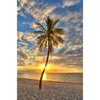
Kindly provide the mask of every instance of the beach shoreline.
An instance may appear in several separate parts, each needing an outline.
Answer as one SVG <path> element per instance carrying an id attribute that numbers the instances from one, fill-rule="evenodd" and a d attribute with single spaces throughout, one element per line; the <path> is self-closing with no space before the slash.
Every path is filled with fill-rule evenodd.
<path id="1" fill-rule="evenodd" d="M 43 82 L 47 82 L 60 83 L 70 84 L 83 85 L 83 83 L 77 83 L 71 82 L 67 82 L 55 81 L 43 80 Z M 38 79 L 34 79 L 26 78 L 17 78 L 17 80 L 20 79 L 32 80 L 39 81 Z"/>
<path id="2" fill-rule="evenodd" d="M 65 82 L 51 81 L 45 81 L 43 80 L 41 93 L 39 97 L 40 99 L 41 100 L 83 100 L 83 84 L 81 83 L 69 83 Z M 17 100 L 35 100 L 38 90 L 38 88 L 39 80 L 33 79 L 21 78 L 17 78 Z"/>

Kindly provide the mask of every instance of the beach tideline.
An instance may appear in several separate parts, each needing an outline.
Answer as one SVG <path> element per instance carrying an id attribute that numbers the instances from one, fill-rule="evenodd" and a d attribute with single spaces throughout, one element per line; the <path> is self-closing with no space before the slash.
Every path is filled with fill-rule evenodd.
<path id="1" fill-rule="evenodd" d="M 47 81 L 43 81 L 42 88 L 40 95 L 40 100 L 83 100 L 83 85 L 80 83 L 73 83 L 59 82 Z M 17 100 L 35 100 L 38 90 L 38 85 L 39 81 L 37 80 L 32 79 L 18 78 L 17 83 L 18 87 L 17 85 Z"/>

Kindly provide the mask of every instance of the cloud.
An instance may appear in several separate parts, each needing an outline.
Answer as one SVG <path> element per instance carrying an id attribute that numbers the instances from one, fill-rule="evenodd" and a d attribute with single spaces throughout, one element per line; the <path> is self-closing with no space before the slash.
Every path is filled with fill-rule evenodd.
<path id="1" fill-rule="evenodd" d="M 82 26 L 83 20 L 83 14 L 81 9 L 77 11 L 77 10 L 72 11 L 72 10 L 64 8 L 64 10 L 62 10 L 62 13 L 61 11 L 59 15 L 59 10 L 57 13 L 56 10 L 53 12 L 51 16 L 54 18 L 57 16 L 59 20 L 63 23 L 59 23 L 58 26 L 58 27 L 62 27 L 64 29 L 65 33 L 65 35 L 63 37 L 65 41 L 62 47 L 60 47 L 65 49 L 66 47 L 66 51 L 62 52 L 64 53 L 71 50 L 76 50 L 80 48 L 82 48 L 83 44 L 83 38 L 82 40 L 83 34 L 82 36 L 83 32 L 83 28 Z M 66 13 L 63 12 L 66 11 Z"/>
<path id="2" fill-rule="evenodd" d="M 71 6 L 76 4 L 80 2 L 80 0 L 63 0 L 63 7 L 67 6 Z"/>
<path id="3" fill-rule="evenodd" d="M 17 14 L 25 18 L 26 17 L 24 13 L 21 11 L 19 12 L 17 12 Z"/>
<path id="4" fill-rule="evenodd" d="M 25 4 L 26 4 L 28 0 L 18 0 L 17 2 L 18 6 L 17 4 L 17 9 L 18 11 L 22 9 L 20 8 L 23 8 Z"/>
<path id="5" fill-rule="evenodd" d="M 36 29 L 38 26 L 37 27 L 36 23 L 32 22 L 30 25 L 30 27 Z"/>
<path id="6" fill-rule="evenodd" d="M 35 41 L 36 38 L 33 33 L 29 32 L 25 32 L 23 36 L 23 39 L 27 39 L 26 40 L 31 42 Z"/>
<path id="7" fill-rule="evenodd" d="M 65 67 L 63 68 L 69 68 L 70 69 L 71 68 L 82 69 L 83 65 L 83 57 L 82 59 L 83 55 L 82 56 L 83 52 L 83 48 L 78 49 L 73 51 L 70 51 L 66 52 L 63 56 L 63 52 L 67 49 L 62 49 L 64 48 L 60 49 L 55 55 L 50 55 L 49 64 L 53 64 L 53 67 L 55 65 L 56 66 L 60 66 L 61 68 Z"/>
<path id="8" fill-rule="evenodd" d="M 24 33 L 20 31 L 18 31 L 17 34 L 17 39 L 20 39 L 18 40 L 23 41 L 21 42 L 19 42 L 20 44 L 24 43 L 25 44 L 26 46 L 25 42 L 22 42 L 24 41 L 21 39 L 26 39 L 27 41 L 32 42 L 34 41 L 34 43 L 36 38 L 35 35 L 34 36 L 33 32 L 26 32 Z"/>
<path id="9" fill-rule="evenodd" d="M 31 45 L 33 46 L 30 46 L 30 42 L 35 42 L 35 39 L 33 34 L 31 33 L 25 32 L 27 33 L 20 32 L 18 33 L 24 33 L 22 34 L 21 35 L 20 40 L 18 37 L 17 43 L 18 41 L 18 45 L 16 46 L 18 46 L 17 51 L 17 57 L 18 61 L 17 59 L 18 65 L 19 66 L 23 66 L 27 65 L 32 64 L 31 61 L 34 60 L 34 56 L 38 55 L 38 48 L 35 43 L 33 44 Z"/>
<path id="10" fill-rule="evenodd" d="M 44 20 L 42 19 L 49 15 L 49 13 L 50 13 L 54 10 L 56 6 L 50 5 L 46 3 L 45 3 L 42 5 L 43 2 L 38 0 L 37 1 L 33 0 L 18 0 L 19 3 L 18 10 L 19 11 L 23 8 L 23 10 L 24 8 L 27 13 L 32 15 L 35 19 L 36 20 Z M 20 14 L 21 13 L 19 13 L 19 14 Z M 22 16 L 22 13 L 21 14 Z"/>
<path id="11" fill-rule="evenodd" d="M 19 31 L 17 33 L 17 39 L 22 40 L 22 37 L 24 33 Z"/>
<path id="12" fill-rule="evenodd" d="M 26 54 L 21 51 L 17 51 L 17 65 L 20 66 L 25 66 L 25 62 L 28 58 Z"/>
<path id="13" fill-rule="evenodd" d="M 18 56 L 22 57 L 23 59 L 27 59 L 27 56 L 22 52 L 19 51 L 17 52 Z"/>
<path id="14" fill-rule="evenodd" d="M 29 44 L 27 43 L 26 43 L 23 41 L 19 42 L 17 43 L 19 43 L 21 47 L 27 46 Z"/>

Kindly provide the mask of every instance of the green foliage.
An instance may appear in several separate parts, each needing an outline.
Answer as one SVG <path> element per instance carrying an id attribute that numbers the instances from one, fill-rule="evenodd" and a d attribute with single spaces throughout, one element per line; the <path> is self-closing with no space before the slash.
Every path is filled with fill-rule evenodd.
<path id="1" fill-rule="evenodd" d="M 62 28 L 55 28 L 55 27 L 59 21 L 59 20 L 54 21 L 54 20 L 49 18 L 48 16 L 45 22 L 46 24 L 46 28 L 42 25 L 40 23 L 36 23 L 39 27 L 40 25 L 40 30 L 38 31 L 34 31 L 33 34 L 40 34 L 39 38 L 38 36 L 37 39 L 39 47 L 39 51 L 41 52 L 45 46 L 45 49 L 48 45 L 48 48 L 49 52 L 53 52 L 54 51 L 53 46 L 59 47 L 58 46 L 59 43 L 63 43 L 65 41 L 59 36 L 56 35 L 64 35 L 64 32 Z"/>

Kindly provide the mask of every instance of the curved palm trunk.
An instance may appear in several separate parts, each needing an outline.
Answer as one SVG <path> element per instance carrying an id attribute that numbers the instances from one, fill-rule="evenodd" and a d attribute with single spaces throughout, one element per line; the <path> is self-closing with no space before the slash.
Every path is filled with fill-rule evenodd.
<path id="1" fill-rule="evenodd" d="M 42 84 L 42 80 L 45 70 L 46 69 L 49 57 L 49 49 L 48 47 L 47 57 L 46 61 L 45 66 L 41 74 L 40 80 L 39 83 L 39 89 L 41 89 Z"/>

